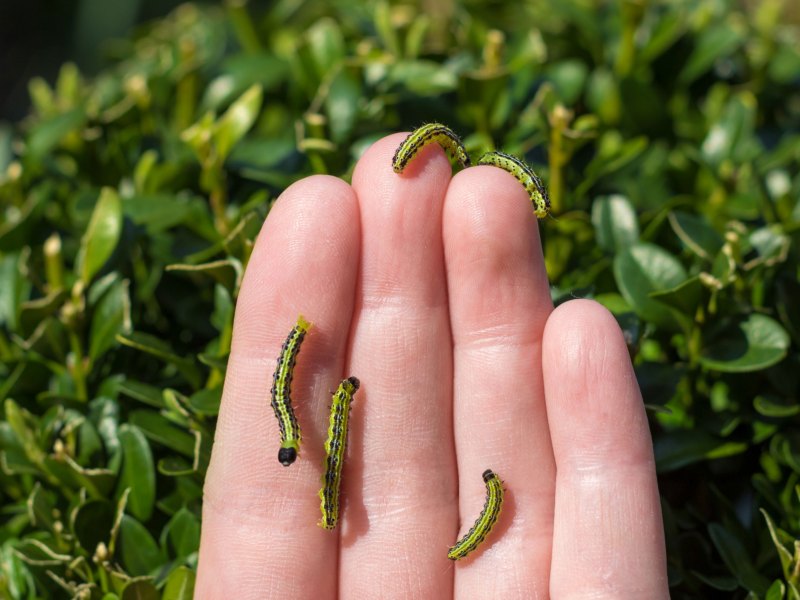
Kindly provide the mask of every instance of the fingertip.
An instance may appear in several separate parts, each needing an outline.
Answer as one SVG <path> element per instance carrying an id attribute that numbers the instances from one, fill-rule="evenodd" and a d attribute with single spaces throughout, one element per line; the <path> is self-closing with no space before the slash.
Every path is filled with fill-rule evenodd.
<path id="1" fill-rule="evenodd" d="M 353 186 L 357 188 L 364 185 L 371 186 L 375 184 L 377 177 L 384 178 L 391 177 L 406 180 L 430 175 L 439 177 L 444 169 L 449 174 L 451 170 L 449 161 L 443 149 L 436 143 L 427 144 L 408 164 L 401 173 L 394 172 L 393 163 L 394 157 L 398 148 L 408 136 L 409 132 L 399 132 L 381 138 L 368 147 L 358 161 L 353 174 Z"/>
<path id="2" fill-rule="evenodd" d="M 644 406 L 622 332 L 613 315 L 603 306 L 592 300 L 579 299 L 566 302 L 555 309 L 546 323 L 543 340 L 543 367 L 548 415 L 557 463 L 562 464 L 566 461 L 587 466 L 591 464 L 652 463 L 652 449 Z"/>
<path id="3" fill-rule="evenodd" d="M 614 316 L 603 306 L 594 300 L 586 299 L 576 299 L 564 303 L 555 308 L 545 327 L 544 339 L 545 361 L 554 361 L 562 373 L 565 369 L 569 377 L 577 377 L 582 380 L 592 376 L 587 369 L 596 373 L 611 366 L 607 360 L 610 356 L 615 366 L 627 366 L 628 355 L 623 336 Z M 622 364 L 617 363 L 624 358 Z"/>
<path id="4" fill-rule="evenodd" d="M 530 202 L 524 189 L 511 175 L 500 169 L 490 166 L 474 166 L 459 172 L 453 177 L 449 185 L 445 205 L 445 236 L 449 238 L 467 238 L 480 243 L 482 248 L 488 253 L 487 248 L 507 246 L 508 238 L 519 239 L 528 246 L 531 242 L 538 243 L 538 227 L 535 219 L 530 216 Z"/>

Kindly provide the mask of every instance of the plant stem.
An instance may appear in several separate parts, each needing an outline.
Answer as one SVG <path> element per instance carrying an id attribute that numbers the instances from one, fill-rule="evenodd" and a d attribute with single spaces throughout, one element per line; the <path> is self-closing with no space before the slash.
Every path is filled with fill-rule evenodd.
<path id="1" fill-rule="evenodd" d="M 69 335 L 70 345 L 73 357 L 73 362 L 70 369 L 76 388 L 76 392 L 79 399 L 85 402 L 88 401 L 88 395 L 86 381 L 86 374 L 84 368 L 85 364 L 85 360 L 81 341 L 76 332 L 70 330 Z"/>

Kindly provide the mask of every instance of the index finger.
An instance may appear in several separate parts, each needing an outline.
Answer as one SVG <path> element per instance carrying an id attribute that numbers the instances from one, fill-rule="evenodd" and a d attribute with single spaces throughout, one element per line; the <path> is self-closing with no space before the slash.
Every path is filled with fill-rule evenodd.
<path id="1" fill-rule="evenodd" d="M 336 597 L 338 536 L 317 526 L 320 516 L 318 493 L 322 468 L 322 453 L 330 394 L 342 378 L 347 340 L 353 308 L 359 251 L 359 216 L 355 196 L 349 185 L 334 177 L 314 176 L 294 184 L 281 195 L 266 220 L 248 265 L 237 304 L 233 340 L 210 467 L 206 479 L 197 592 L 198 598 Z M 299 458 L 288 469 L 278 462 L 279 430 L 269 400 L 272 377 L 281 345 L 301 312 L 313 325 L 300 350 L 292 388 L 295 410 L 303 435 Z"/>

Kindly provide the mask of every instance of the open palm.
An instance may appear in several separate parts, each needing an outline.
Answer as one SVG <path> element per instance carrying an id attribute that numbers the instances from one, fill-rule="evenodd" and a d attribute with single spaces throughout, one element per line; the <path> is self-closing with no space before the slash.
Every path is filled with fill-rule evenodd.
<path id="1" fill-rule="evenodd" d="M 376 142 L 358 162 L 351 186 L 334 177 L 310 176 L 287 189 L 270 212 L 249 263 L 238 301 L 232 349 L 205 495 L 197 599 L 314 598 L 668 598 L 664 542 L 652 449 L 645 413 L 623 338 L 612 316 L 594 302 L 576 300 L 553 311 L 536 222 L 524 189 L 507 173 L 489 165 L 471 168 L 452 176 L 449 162 L 438 146 L 427 147 L 402 175 L 393 174 L 390 159 L 405 135 L 397 134 Z M 342 491 L 342 521 L 333 533 L 320 528 L 319 491 L 331 391 L 350 374 L 359 378 L 362 386 L 354 400 Z M 280 346 L 300 313 L 314 323 L 299 355 L 292 392 L 303 439 L 298 461 L 286 469 L 278 461 L 279 429 L 268 400 L 271 379 Z M 492 468 L 505 483 L 505 503 L 496 527 L 477 551 L 456 564 L 447 559 L 448 547 L 469 528 L 484 504 L 483 470 Z"/>

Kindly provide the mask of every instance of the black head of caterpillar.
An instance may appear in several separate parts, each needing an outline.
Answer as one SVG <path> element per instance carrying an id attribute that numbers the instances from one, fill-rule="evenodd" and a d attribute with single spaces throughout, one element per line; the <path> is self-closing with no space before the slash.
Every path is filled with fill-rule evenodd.
<path id="1" fill-rule="evenodd" d="M 393 157 L 392 166 L 395 173 L 402 173 L 406 167 L 419 153 L 425 146 L 431 143 L 437 143 L 445 150 L 452 160 L 456 161 L 462 168 L 470 167 L 470 159 L 462 142 L 458 135 L 445 125 L 438 123 L 431 123 L 422 126 L 412 131 L 397 149 Z"/>
<path id="2" fill-rule="evenodd" d="M 282 447 L 279 449 L 278 458 L 279 462 L 284 466 L 288 466 L 295 462 L 297 455 L 297 450 L 292 447 Z"/>

